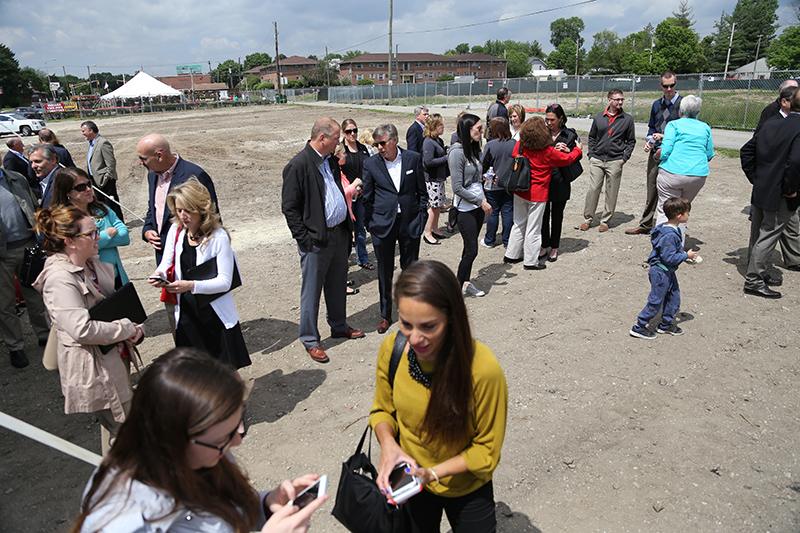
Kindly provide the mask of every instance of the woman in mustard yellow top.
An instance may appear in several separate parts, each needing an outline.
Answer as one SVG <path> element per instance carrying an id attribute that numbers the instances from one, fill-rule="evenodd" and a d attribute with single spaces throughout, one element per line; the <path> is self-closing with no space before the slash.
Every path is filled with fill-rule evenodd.
<path id="1" fill-rule="evenodd" d="M 381 345 L 377 368 L 376 389 L 370 422 L 381 445 L 381 455 L 377 485 L 388 495 L 388 476 L 396 465 L 406 461 L 412 466 L 410 473 L 420 478 L 425 490 L 404 503 L 416 533 L 438 532 L 443 510 L 446 514 L 454 533 L 488 533 L 496 530 L 492 477 L 500 459 L 506 424 L 508 392 L 504 374 L 497 360 L 487 347 L 472 338 L 466 309 L 458 280 L 448 267 L 437 261 L 418 261 L 407 267 L 397 279 L 394 292 L 400 318 L 399 327 L 408 340 L 395 375 L 393 386 L 389 382 L 389 364 L 396 335 L 389 336 Z"/>

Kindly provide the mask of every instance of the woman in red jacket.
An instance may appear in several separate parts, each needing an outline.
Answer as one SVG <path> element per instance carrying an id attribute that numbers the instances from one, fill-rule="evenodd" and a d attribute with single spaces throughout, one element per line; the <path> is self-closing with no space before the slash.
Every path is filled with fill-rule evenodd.
<path id="1" fill-rule="evenodd" d="M 546 264 L 540 264 L 538 258 L 541 246 L 541 228 L 553 167 L 567 166 L 575 162 L 582 154 L 582 146 L 580 142 L 571 151 L 563 142 L 551 147 L 552 137 L 544 119 L 540 117 L 534 117 L 525 121 L 520 130 L 520 143 L 515 149 L 513 155 L 518 155 L 518 149 L 529 160 L 531 168 L 531 188 L 527 191 L 515 192 L 513 224 L 504 261 L 508 263 L 516 263 L 524 260 L 524 269 L 529 270 L 538 270 L 546 268 Z"/>

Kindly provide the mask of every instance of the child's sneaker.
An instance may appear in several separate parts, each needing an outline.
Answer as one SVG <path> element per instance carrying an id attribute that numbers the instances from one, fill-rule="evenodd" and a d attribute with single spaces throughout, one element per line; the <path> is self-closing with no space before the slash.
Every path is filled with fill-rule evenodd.
<path id="1" fill-rule="evenodd" d="M 675 336 L 679 336 L 683 334 L 683 330 L 679 327 L 672 323 L 666 324 L 661 323 L 657 328 L 657 332 L 663 334 L 670 334 Z"/>
<path id="2" fill-rule="evenodd" d="M 650 340 L 654 339 L 657 335 L 646 327 L 643 327 L 636 323 L 629 332 L 631 336 L 643 339 Z"/>

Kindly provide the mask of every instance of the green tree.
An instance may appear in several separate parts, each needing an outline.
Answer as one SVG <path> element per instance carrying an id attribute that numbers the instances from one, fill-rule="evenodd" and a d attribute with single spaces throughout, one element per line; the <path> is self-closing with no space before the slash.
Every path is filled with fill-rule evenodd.
<path id="1" fill-rule="evenodd" d="M 228 59 L 218 64 L 216 68 L 211 71 L 212 79 L 219 83 L 224 83 L 231 87 L 233 87 L 232 80 L 238 80 L 239 66 L 238 62 L 232 59 Z"/>
<path id="2" fill-rule="evenodd" d="M 258 84 L 257 84 L 254 89 L 257 90 L 270 89 L 270 90 L 274 89 L 274 84 L 271 82 L 263 82 Z"/>
<path id="3" fill-rule="evenodd" d="M 800 63 L 800 26 L 791 26 L 783 30 L 779 37 L 775 38 L 769 47 L 766 54 L 767 59 L 767 63 L 770 67 L 781 70 L 796 69 Z"/>
<path id="4" fill-rule="evenodd" d="M 507 53 L 508 64 L 507 65 L 507 78 L 515 78 L 526 77 L 530 75 L 531 67 L 529 63 L 529 55 L 524 52 L 516 50 L 512 50 Z"/>
<path id="5" fill-rule="evenodd" d="M 314 54 L 307 56 L 308 59 L 312 59 L 318 61 L 319 61 L 319 58 L 315 55 Z"/>
<path id="6" fill-rule="evenodd" d="M 446 50 L 443 55 L 460 55 L 470 53 L 470 47 L 468 43 L 460 43 L 453 49 Z"/>
<path id="7" fill-rule="evenodd" d="M 702 52 L 697 35 L 689 29 L 682 26 L 673 18 L 669 17 L 663 21 L 657 26 L 655 36 L 655 44 L 652 64 L 657 72 L 669 69 L 677 73 L 691 73 L 700 72 L 705 65 L 705 58 Z"/>
<path id="8" fill-rule="evenodd" d="M 243 90 L 246 88 L 250 90 L 254 90 L 252 89 L 262 82 L 259 76 L 253 75 L 252 74 L 246 76 L 241 80 L 237 86 L 238 88 Z"/>
<path id="9" fill-rule="evenodd" d="M 19 105 L 20 99 L 20 88 L 22 81 L 19 65 L 14 53 L 5 44 L 0 44 L 0 86 L 3 90 L 0 96 L 0 107 L 14 107 Z"/>
<path id="10" fill-rule="evenodd" d="M 26 100 L 30 99 L 32 94 L 46 94 L 48 91 L 48 87 L 46 75 L 44 72 L 36 70 L 30 67 L 23 67 L 20 71 L 20 94 L 21 98 Z"/>
<path id="11" fill-rule="evenodd" d="M 454 76 L 449 74 L 445 74 L 436 79 L 437 82 L 445 82 L 454 80 Z"/>
<path id="12" fill-rule="evenodd" d="M 671 12 L 678 25 L 687 29 L 691 29 L 695 22 L 693 14 L 693 7 L 689 4 L 689 0 L 681 0 L 677 12 Z"/>
<path id="13" fill-rule="evenodd" d="M 247 55 L 243 64 L 243 69 L 246 71 L 259 66 L 265 66 L 272 63 L 272 59 L 270 55 L 266 53 L 261 52 L 257 52 L 252 54 Z"/>
<path id="14" fill-rule="evenodd" d="M 559 47 L 547 56 L 547 65 L 549 69 L 563 69 L 566 74 L 574 74 L 576 67 L 576 45 L 574 41 L 566 39 L 561 42 Z M 586 54 L 584 50 L 580 48 L 577 52 L 578 73 L 584 73 L 583 66 Z"/>
<path id="15" fill-rule="evenodd" d="M 631 34 L 620 42 L 620 46 L 622 57 L 622 65 L 619 73 L 646 74 L 654 74 L 659 73 L 658 68 L 658 64 L 654 66 L 650 59 L 651 55 L 651 47 L 654 40 L 654 36 L 655 30 L 650 23 L 643 31 Z"/>
<path id="16" fill-rule="evenodd" d="M 342 56 L 342 60 L 345 61 L 358 57 L 367 53 L 369 52 L 363 52 L 359 50 L 353 50 L 347 52 Z"/>
<path id="17" fill-rule="evenodd" d="M 615 32 L 608 30 L 603 30 L 593 36 L 594 42 L 586 57 L 585 67 L 590 71 L 613 74 L 618 73 L 622 73 L 624 70 L 625 47 Z"/>
<path id="18" fill-rule="evenodd" d="M 364 78 L 357 81 L 357 85 L 374 85 L 374 81 L 373 80 Z"/>
<path id="19" fill-rule="evenodd" d="M 734 69 L 757 59 L 755 55 L 760 35 L 761 37 L 760 49 L 762 53 L 769 48 L 776 34 L 778 17 L 777 12 L 779 5 L 778 0 L 738 0 L 736 5 L 731 15 L 731 22 L 736 24 L 731 52 L 731 68 Z"/>
<path id="20" fill-rule="evenodd" d="M 731 30 L 731 15 L 727 13 L 723 10 L 719 20 L 715 24 L 715 29 L 711 35 L 705 37 L 702 41 L 702 48 L 705 52 L 707 59 L 707 69 L 711 72 L 720 72 L 724 70 L 726 62 Z"/>
<path id="21" fill-rule="evenodd" d="M 585 25 L 582 19 L 578 17 L 572 17 L 570 18 L 560 18 L 553 21 L 550 25 L 551 37 L 550 42 L 554 47 L 558 48 L 561 43 L 565 40 L 569 40 L 574 43 L 578 40 L 578 47 L 582 48 L 584 44 L 584 40 L 580 37 L 580 33 L 585 30 Z"/>

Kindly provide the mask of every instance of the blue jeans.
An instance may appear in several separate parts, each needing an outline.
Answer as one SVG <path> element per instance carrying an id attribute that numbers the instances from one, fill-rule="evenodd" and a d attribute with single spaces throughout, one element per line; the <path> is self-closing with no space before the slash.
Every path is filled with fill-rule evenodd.
<path id="1" fill-rule="evenodd" d="M 680 290 L 675 272 L 666 272 L 656 266 L 651 266 L 649 273 L 649 277 L 651 284 L 651 291 L 649 295 L 647 304 L 638 317 L 638 325 L 642 327 L 646 326 L 659 312 L 663 305 L 663 310 L 661 323 L 668 324 L 672 322 L 675 314 L 680 309 Z"/>
<path id="2" fill-rule="evenodd" d="M 492 208 L 492 213 L 488 216 L 486 224 L 486 234 L 484 242 L 490 246 L 495 244 L 497 230 L 502 215 L 502 237 L 503 245 L 507 247 L 510 233 L 513 225 L 513 195 L 505 190 L 495 190 L 491 191 L 485 191 L 486 199 Z"/>
<path id="3" fill-rule="evenodd" d="M 352 208 L 355 219 L 354 228 L 355 245 L 357 261 L 359 265 L 364 264 L 369 262 L 368 252 L 366 246 L 366 233 L 364 223 L 364 212 L 363 197 L 359 196 L 356 200 L 352 202 Z"/>

